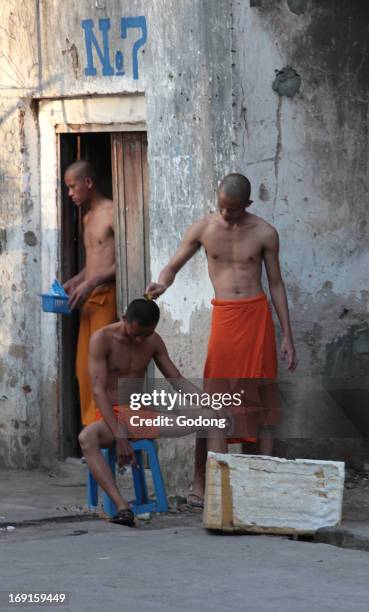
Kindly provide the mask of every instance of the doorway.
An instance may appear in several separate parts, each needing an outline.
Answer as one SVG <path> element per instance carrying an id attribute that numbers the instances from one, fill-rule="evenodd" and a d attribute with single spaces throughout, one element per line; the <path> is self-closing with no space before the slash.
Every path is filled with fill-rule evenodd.
<path id="1" fill-rule="evenodd" d="M 115 202 L 115 244 L 117 268 L 117 311 L 119 317 L 129 301 L 142 295 L 148 279 L 149 251 L 149 241 L 147 139 L 146 132 L 124 132 L 89 131 L 85 132 L 59 133 L 59 167 L 61 187 L 61 210 L 60 217 L 61 235 L 60 246 L 61 278 L 63 282 L 75 275 L 84 266 L 84 254 L 82 228 L 82 218 L 86 211 L 78 210 L 68 196 L 63 178 L 66 168 L 76 160 L 83 159 L 90 161 L 96 170 L 103 193 Z M 75 360 L 79 322 L 78 311 L 67 317 L 61 317 L 60 340 L 61 351 L 60 368 L 60 394 L 61 452 L 62 458 L 79 455 L 78 434 L 81 429 L 78 384 L 75 375 Z"/>

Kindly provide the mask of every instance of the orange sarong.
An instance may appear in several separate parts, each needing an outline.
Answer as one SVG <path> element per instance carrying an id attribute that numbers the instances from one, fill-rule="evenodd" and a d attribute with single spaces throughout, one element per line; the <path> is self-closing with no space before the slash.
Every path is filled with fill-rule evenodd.
<path id="1" fill-rule="evenodd" d="M 116 309 L 116 292 L 115 285 L 111 284 L 103 287 L 97 287 L 86 301 L 81 309 L 76 361 L 76 374 L 79 385 L 81 416 L 81 421 L 83 425 L 88 425 L 94 422 L 96 419 L 95 415 L 96 407 L 93 397 L 92 388 L 88 370 L 88 361 L 89 341 L 94 332 L 109 324 L 113 323 L 117 320 Z"/>
<path id="2" fill-rule="evenodd" d="M 156 439 L 159 435 L 159 427 L 152 424 L 153 420 L 158 417 L 159 413 L 149 408 L 141 408 L 138 410 L 134 410 L 128 405 L 113 405 L 113 410 L 118 419 L 118 421 L 126 426 L 128 434 L 128 438 L 131 440 L 150 439 Z M 102 420 L 103 418 L 101 413 L 97 407 L 96 412 L 95 420 Z M 133 425 L 131 421 L 131 417 L 135 417 L 137 424 Z M 138 419 L 143 419 L 143 421 L 138 421 Z"/>
<path id="3" fill-rule="evenodd" d="M 208 345 L 208 352 L 204 370 L 205 385 L 209 389 L 239 391 L 239 385 L 244 386 L 248 379 L 258 379 L 262 385 L 262 379 L 274 380 L 277 375 L 277 359 L 274 326 L 266 294 L 262 293 L 252 297 L 235 300 L 226 300 L 212 299 L 213 307 L 211 329 Z M 250 383 L 248 393 L 251 409 L 244 405 L 238 411 L 236 437 L 227 442 L 256 441 L 258 427 L 264 424 L 271 424 L 275 419 L 277 410 L 272 418 L 265 418 L 265 408 L 260 405 L 257 389 L 259 383 L 255 381 L 250 398 Z M 246 437 L 238 436 L 240 418 L 245 420 Z M 215 379 L 221 379 L 218 386 Z M 224 389 L 221 389 L 224 380 Z"/>

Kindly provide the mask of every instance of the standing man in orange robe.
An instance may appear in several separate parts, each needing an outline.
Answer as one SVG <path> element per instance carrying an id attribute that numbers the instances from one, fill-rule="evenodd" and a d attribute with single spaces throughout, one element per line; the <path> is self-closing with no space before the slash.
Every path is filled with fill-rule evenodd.
<path id="1" fill-rule="evenodd" d="M 227 379 L 232 387 L 232 379 L 267 379 L 272 382 L 277 377 L 277 364 L 274 328 L 269 305 L 261 284 L 262 264 L 264 263 L 268 279 L 271 298 L 282 329 L 281 353 L 283 358 L 287 358 L 288 368 L 291 372 L 295 370 L 297 362 L 289 316 L 287 299 L 279 263 L 279 239 L 276 229 L 259 217 L 249 212 L 251 187 L 248 178 L 239 174 L 230 174 L 223 179 L 218 190 L 218 214 L 210 214 L 193 224 L 187 231 L 177 252 L 161 272 L 157 283 L 150 283 L 145 291 L 157 299 L 174 281 L 177 273 L 194 254 L 203 246 L 207 256 L 209 276 L 214 288 L 212 323 L 204 376 L 214 388 L 215 379 Z M 194 481 L 188 503 L 201 506 L 203 502 L 205 479 L 205 468 L 209 439 L 196 440 Z M 274 400 L 274 392 L 271 385 L 260 385 L 260 401 L 264 406 Z M 272 441 L 270 435 L 261 440 L 261 453 L 270 454 Z M 218 452 L 227 452 L 227 439 L 217 438 Z M 273 414 L 262 423 L 268 427 L 276 423 Z"/>
<path id="2" fill-rule="evenodd" d="M 113 221 L 114 215 L 113 202 L 105 197 L 100 190 L 94 168 L 86 160 L 80 160 L 69 166 L 65 173 L 65 183 L 68 189 L 68 194 L 78 208 L 88 204 L 88 211 L 83 218 L 83 239 L 86 257 L 85 267 L 75 276 L 70 279 L 64 284 L 64 288 L 69 295 L 69 304 L 72 309 L 80 308 L 80 322 L 76 361 L 76 371 L 79 387 L 82 425 L 88 425 L 96 421 L 96 406 L 94 401 L 88 369 L 88 361 L 89 341 L 94 332 L 107 325 L 117 321 L 116 308 L 116 296 L 115 277 L 116 271 L 115 258 L 114 225 Z"/>

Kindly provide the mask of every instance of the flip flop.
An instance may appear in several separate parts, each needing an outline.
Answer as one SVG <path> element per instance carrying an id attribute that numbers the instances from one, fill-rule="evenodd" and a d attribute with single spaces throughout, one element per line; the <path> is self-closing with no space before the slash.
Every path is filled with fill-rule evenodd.
<path id="1" fill-rule="evenodd" d="M 127 508 L 120 510 L 116 516 L 110 519 L 110 522 L 116 524 L 122 525 L 130 527 L 135 527 L 135 524 L 134 515 L 131 509 Z"/>
<path id="2" fill-rule="evenodd" d="M 203 509 L 204 507 L 204 501 L 202 497 L 194 493 L 189 493 L 187 496 L 187 504 L 192 507 L 196 508 L 200 508 Z"/>

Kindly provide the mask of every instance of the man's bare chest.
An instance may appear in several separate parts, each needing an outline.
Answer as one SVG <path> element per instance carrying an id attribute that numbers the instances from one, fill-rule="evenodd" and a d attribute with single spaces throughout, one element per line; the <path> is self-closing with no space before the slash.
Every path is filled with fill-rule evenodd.
<path id="1" fill-rule="evenodd" d="M 113 234 L 112 229 L 108 220 L 104 219 L 100 214 L 95 216 L 91 216 L 84 221 L 84 241 L 86 247 L 94 247 L 105 246 L 113 238 Z"/>
<path id="2" fill-rule="evenodd" d="M 115 341 L 112 345 L 109 356 L 108 361 L 109 370 L 111 374 L 119 376 L 128 376 L 140 373 L 140 372 L 146 368 L 152 356 L 152 352 L 148 346 L 142 346 L 139 342 L 136 346 L 131 343 L 127 343 Z"/>
<path id="3" fill-rule="evenodd" d="M 208 260 L 213 263 L 237 263 L 246 264 L 261 261 L 263 253 L 263 246 L 259 237 L 250 230 L 244 230 L 246 228 L 225 230 L 222 228 L 212 228 L 203 239 L 203 245 L 205 249 Z"/>

